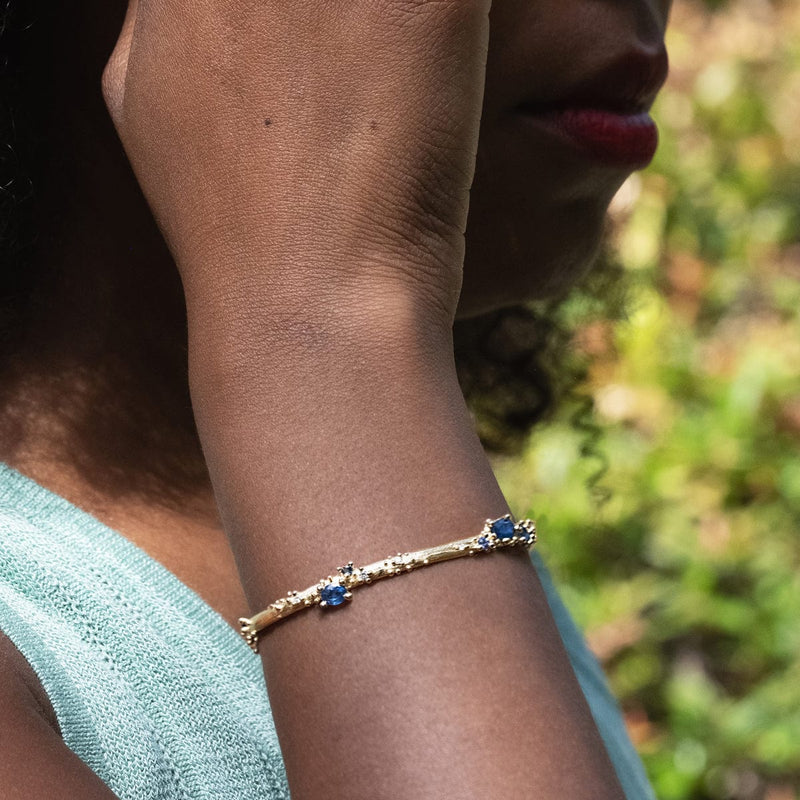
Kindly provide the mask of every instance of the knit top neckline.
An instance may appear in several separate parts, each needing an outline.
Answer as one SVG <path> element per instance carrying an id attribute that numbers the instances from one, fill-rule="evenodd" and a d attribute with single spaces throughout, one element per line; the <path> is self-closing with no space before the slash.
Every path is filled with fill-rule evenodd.
<path id="1" fill-rule="evenodd" d="M 44 509 L 61 518 L 70 520 L 73 524 L 62 533 L 68 538 L 77 531 L 92 538 L 106 553 L 126 564 L 150 582 L 160 585 L 181 612 L 201 617 L 230 655 L 250 662 L 253 658 L 252 651 L 238 632 L 210 605 L 195 591 L 155 558 L 122 534 L 104 523 L 88 512 L 6 463 L 0 461 L 0 505 L 13 504 L 19 509 L 18 499 L 22 494 L 35 505 L 27 516 L 33 521 L 40 518 Z"/>

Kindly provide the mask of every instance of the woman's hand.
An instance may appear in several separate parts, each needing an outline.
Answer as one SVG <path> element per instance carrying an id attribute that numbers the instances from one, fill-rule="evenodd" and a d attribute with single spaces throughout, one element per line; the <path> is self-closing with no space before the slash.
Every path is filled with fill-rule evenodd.
<path id="1" fill-rule="evenodd" d="M 103 84 L 105 99 L 135 172 L 176 259 L 190 299 L 219 293 L 249 316 L 256 306 L 296 314 L 298 310 L 365 307 L 382 315 L 396 308 L 429 314 L 450 325 L 460 293 L 465 228 L 482 103 L 490 0 L 229 0 L 132 0 L 123 32 L 106 69 Z"/>

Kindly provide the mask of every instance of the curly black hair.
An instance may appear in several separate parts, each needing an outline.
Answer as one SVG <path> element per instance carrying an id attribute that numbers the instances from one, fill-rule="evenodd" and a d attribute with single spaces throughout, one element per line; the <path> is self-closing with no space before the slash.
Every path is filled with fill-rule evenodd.
<path id="1" fill-rule="evenodd" d="M 524 446 L 526 434 L 567 396 L 574 396 L 585 376 L 586 364 L 569 345 L 575 325 L 565 312 L 561 300 L 506 308 L 483 316 L 457 321 L 454 328 L 455 354 L 460 383 L 484 446 L 493 454 L 515 454 Z M 38 156 L 42 129 L 33 99 L 41 57 L 37 48 L 33 4 L 2 0 L 0 11 L 0 264 L 0 368 L 26 330 L 41 281 L 27 258 L 37 240 L 30 209 L 35 199 L 34 191 L 44 168 Z M 589 299 L 587 317 L 617 319 L 624 311 L 625 282 L 623 271 L 606 254 L 571 292 L 571 304 L 577 298 Z M 598 431 L 591 423 L 591 404 L 583 397 L 574 423 L 586 432 L 587 452 L 594 449 Z"/>

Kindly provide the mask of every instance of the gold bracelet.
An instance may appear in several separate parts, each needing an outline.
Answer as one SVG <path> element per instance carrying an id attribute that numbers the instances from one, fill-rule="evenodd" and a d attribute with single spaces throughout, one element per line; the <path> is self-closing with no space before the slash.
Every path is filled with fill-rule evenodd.
<path id="1" fill-rule="evenodd" d="M 259 634 L 270 626 L 305 608 L 316 605 L 326 608 L 336 608 L 351 600 L 351 590 L 378 580 L 442 561 L 489 552 L 505 547 L 523 545 L 528 549 L 532 548 L 537 539 L 535 523 L 529 519 L 515 523 L 510 513 L 495 520 L 487 519 L 481 533 L 476 536 L 414 552 L 404 553 L 361 567 L 355 567 L 353 562 L 338 568 L 336 576 L 329 576 L 301 592 L 292 591 L 251 618 L 240 618 L 241 635 L 254 651 L 258 651 Z"/>

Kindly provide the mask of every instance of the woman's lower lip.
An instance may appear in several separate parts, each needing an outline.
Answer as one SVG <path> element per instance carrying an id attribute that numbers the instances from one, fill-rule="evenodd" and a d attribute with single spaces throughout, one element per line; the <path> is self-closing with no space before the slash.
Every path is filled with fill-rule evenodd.
<path id="1" fill-rule="evenodd" d="M 642 168 L 652 161 L 658 145 L 658 128 L 648 113 L 625 114 L 593 109 L 565 109 L 554 111 L 522 111 L 523 115 L 536 124 L 563 138 L 567 139 L 599 161 L 614 166 L 633 168 Z"/>

